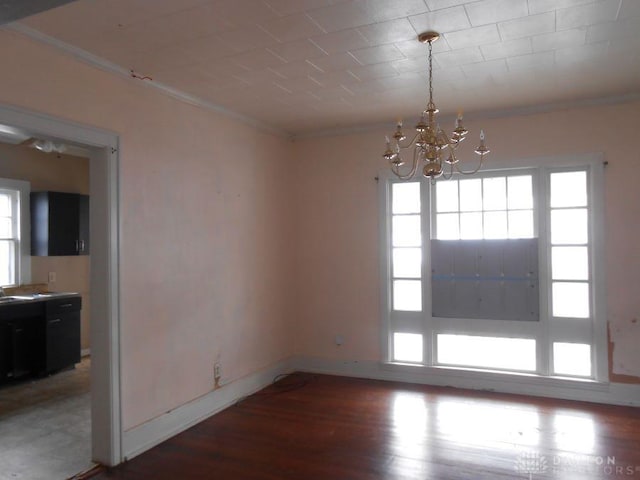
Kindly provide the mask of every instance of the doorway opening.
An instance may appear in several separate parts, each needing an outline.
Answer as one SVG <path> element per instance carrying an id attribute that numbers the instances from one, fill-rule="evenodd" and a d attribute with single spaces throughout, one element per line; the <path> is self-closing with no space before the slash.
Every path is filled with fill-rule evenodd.
<path id="1" fill-rule="evenodd" d="M 17 132 L 32 137 L 59 142 L 87 150 L 89 159 L 90 223 L 91 253 L 90 258 L 90 291 L 89 298 L 91 321 L 91 365 L 90 370 L 91 392 L 91 456 L 93 461 L 108 466 L 119 464 L 122 460 L 121 443 L 122 437 L 120 397 L 119 258 L 118 136 L 114 133 L 14 107 L 0 105 L 0 132 Z"/>

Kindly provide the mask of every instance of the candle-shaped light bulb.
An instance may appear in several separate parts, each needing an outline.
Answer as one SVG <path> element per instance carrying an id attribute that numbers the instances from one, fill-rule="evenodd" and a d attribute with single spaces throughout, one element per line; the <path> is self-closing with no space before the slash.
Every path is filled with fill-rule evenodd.
<path id="1" fill-rule="evenodd" d="M 485 135 L 483 130 L 481 130 L 480 133 L 480 140 L 483 141 L 485 140 Z"/>
<path id="2" fill-rule="evenodd" d="M 385 141 L 387 146 L 391 145 L 390 144 L 390 140 L 388 136 L 385 136 Z"/>
<path id="3" fill-rule="evenodd" d="M 403 122 L 402 118 L 398 118 L 397 121 L 397 126 L 401 128 L 403 124 Z"/>
<path id="4" fill-rule="evenodd" d="M 457 119 L 461 121 L 463 118 L 463 109 L 459 109 L 457 115 Z"/>

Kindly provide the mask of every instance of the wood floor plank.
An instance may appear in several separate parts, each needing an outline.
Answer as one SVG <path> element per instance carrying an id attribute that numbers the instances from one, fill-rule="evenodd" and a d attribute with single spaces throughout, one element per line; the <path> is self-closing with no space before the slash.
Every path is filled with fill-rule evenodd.
<path id="1" fill-rule="evenodd" d="M 640 409 L 473 391 L 320 375 L 296 374 L 246 399 L 124 464 L 97 475 L 95 479 L 145 480 L 214 479 L 245 480 L 342 480 L 509 479 L 513 478 L 579 480 L 623 478 L 640 480 Z"/>

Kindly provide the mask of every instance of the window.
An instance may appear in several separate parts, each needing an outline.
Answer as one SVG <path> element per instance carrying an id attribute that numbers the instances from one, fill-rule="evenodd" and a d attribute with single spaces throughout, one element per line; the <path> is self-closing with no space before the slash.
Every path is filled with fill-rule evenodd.
<path id="1" fill-rule="evenodd" d="M 23 242 L 21 231 L 29 231 L 27 220 L 22 213 L 24 203 L 28 204 L 28 183 L 12 180 L 0 179 L 0 286 L 16 285 L 30 280 L 30 264 L 28 260 L 29 252 L 29 242 Z"/>
<path id="2" fill-rule="evenodd" d="M 524 169 L 505 169 L 430 183 L 425 179 L 403 182 L 388 177 L 381 189 L 385 206 L 383 275 L 387 292 L 383 310 L 389 361 L 422 365 L 530 373 L 548 376 L 606 379 L 605 337 L 600 302 L 602 285 L 593 279 L 601 269 L 594 267 L 594 260 L 602 247 L 596 243 L 594 220 L 601 203 L 602 162 L 596 156 L 586 159 L 573 159 L 562 167 L 551 166 L 548 160 Z"/>

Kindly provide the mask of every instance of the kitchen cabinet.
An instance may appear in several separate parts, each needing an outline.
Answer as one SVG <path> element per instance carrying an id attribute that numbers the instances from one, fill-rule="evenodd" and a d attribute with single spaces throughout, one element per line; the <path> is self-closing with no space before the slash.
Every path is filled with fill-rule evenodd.
<path id="1" fill-rule="evenodd" d="M 41 306 L 33 304 L 25 305 L 9 305 L 0 307 L 0 381 L 13 378 L 19 378 L 36 372 L 37 361 L 33 354 L 33 347 L 38 344 L 37 337 L 41 326 L 42 310 Z"/>
<path id="2" fill-rule="evenodd" d="M 80 362 L 80 297 L 51 300 L 46 303 L 45 360 L 45 372 L 50 373 Z"/>
<path id="3" fill-rule="evenodd" d="M 74 365 L 81 359 L 80 327 L 81 297 L 76 294 L 66 294 L 0 305 L 0 382 L 31 375 L 49 374 Z"/>
<path id="4" fill-rule="evenodd" d="M 48 191 L 46 192 L 31 192 L 31 254 L 35 256 L 65 256 L 88 255 L 90 251 L 89 232 L 89 196 L 80 194 Z"/>

